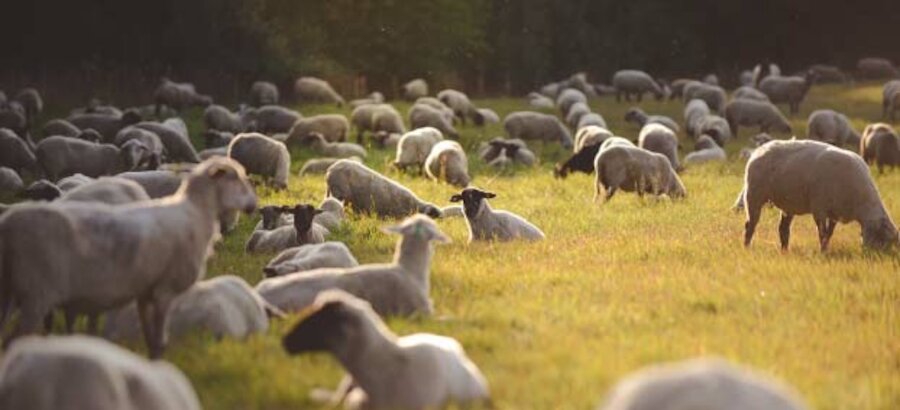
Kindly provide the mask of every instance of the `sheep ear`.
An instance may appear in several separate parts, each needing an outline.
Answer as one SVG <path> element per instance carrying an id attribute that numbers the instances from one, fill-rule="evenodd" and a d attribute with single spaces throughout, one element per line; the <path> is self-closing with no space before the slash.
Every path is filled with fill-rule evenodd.
<path id="1" fill-rule="evenodd" d="M 463 201 L 463 200 L 462 196 L 457 194 L 458 195 L 454 195 L 450 198 L 450 202 L 454 202 L 454 203 L 458 202 Z"/>
<path id="2" fill-rule="evenodd" d="M 319 215 L 323 213 L 324 213 L 324 211 L 320 209 L 315 209 L 314 211 L 314 215 Z"/>
<path id="3" fill-rule="evenodd" d="M 497 195 L 491 192 L 485 192 L 487 191 L 483 192 L 483 197 L 489 199 L 497 197 L 495 196 Z"/>

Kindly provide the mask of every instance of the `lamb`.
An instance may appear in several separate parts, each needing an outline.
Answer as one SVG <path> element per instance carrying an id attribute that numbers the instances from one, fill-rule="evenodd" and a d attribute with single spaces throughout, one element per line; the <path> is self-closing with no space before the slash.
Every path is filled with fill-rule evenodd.
<path id="1" fill-rule="evenodd" d="M 563 179 L 567 177 L 569 173 L 576 172 L 580 172 L 590 174 L 594 173 L 594 160 L 601 148 L 602 143 L 595 143 L 586 146 L 572 155 L 569 159 L 562 163 L 557 163 L 554 169 L 554 177 L 558 179 Z"/>
<path id="2" fill-rule="evenodd" d="M 103 114 L 85 114 L 70 116 L 67 120 L 72 124 L 82 130 L 90 128 L 95 130 L 101 134 L 104 142 L 112 142 L 119 131 L 128 126 L 136 124 L 141 121 L 140 115 L 133 111 L 126 111 L 123 115 L 119 116 Z"/>
<path id="3" fill-rule="evenodd" d="M 793 391 L 786 386 L 750 371 L 733 365 L 719 359 L 694 359 L 678 363 L 655 366 L 637 372 L 621 380 L 611 391 L 600 409 L 605 410 L 644 410 L 709 409 L 754 410 L 764 409 L 773 410 L 803 410 L 807 408 Z"/>
<path id="4" fill-rule="evenodd" d="M 435 145 L 444 139 L 440 131 L 431 127 L 426 127 L 413 130 L 403 135 L 398 143 L 395 160 L 393 165 L 400 169 L 405 169 L 409 167 L 423 167 L 428 156 Z"/>
<path id="5" fill-rule="evenodd" d="M 706 102 L 709 108 L 718 113 L 723 113 L 727 99 L 725 91 L 720 87 L 707 84 L 700 82 L 693 82 L 685 86 L 683 93 L 683 101 L 688 102 L 694 99 L 700 99 Z"/>
<path id="6" fill-rule="evenodd" d="M 576 133 L 574 149 L 576 153 L 588 146 L 602 144 L 607 139 L 613 137 L 613 134 L 608 130 L 604 128 L 595 126 L 587 126 L 589 127 L 582 128 Z"/>
<path id="7" fill-rule="evenodd" d="M 19 175 L 12 169 L 0 166 L 0 195 L 5 194 L 17 194 L 25 188 L 24 183 Z"/>
<path id="8" fill-rule="evenodd" d="M 641 102 L 644 93 L 652 93 L 658 101 L 664 97 L 664 92 L 662 88 L 650 75 L 645 72 L 637 70 L 620 70 L 615 73 L 612 79 L 612 84 L 616 89 L 616 101 L 619 102 L 624 94 L 626 101 L 631 101 L 631 96 L 636 95 L 638 102 Z"/>
<path id="9" fill-rule="evenodd" d="M 227 337 L 233 339 L 242 340 L 254 334 L 265 333 L 269 327 L 269 314 L 276 317 L 284 314 L 266 303 L 244 279 L 231 275 L 225 275 L 197 282 L 186 291 L 173 300 L 169 313 L 170 319 L 167 324 L 167 330 L 170 335 L 177 339 L 198 331 L 206 332 L 219 339 Z M 133 341 L 141 337 L 138 312 L 135 304 L 131 304 L 126 307 L 107 314 L 103 336 L 110 340 Z"/>
<path id="10" fill-rule="evenodd" d="M 449 243 L 449 239 L 432 220 L 423 215 L 415 215 L 396 225 L 385 228 L 385 232 L 401 235 L 391 263 L 362 265 L 352 268 L 328 268 L 296 273 L 262 280 L 256 288 L 260 295 L 271 304 L 286 312 L 297 312 L 311 307 L 318 295 L 329 289 L 339 289 L 371 303 L 375 311 L 381 316 L 396 316 L 431 315 L 433 309 L 430 297 L 430 268 L 433 252 L 432 242 Z"/>
<path id="11" fill-rule="evenodd" d="M 685 165 L 693 165 L 707 162 L 720 161 L 724 162 L 727 158 L 726 152 L 710 137 L 706 135 L 701 135 L 695 144 L 695 151 L 685 156 L 684 161 Z"/>
<path id="12" fill-rule="evenodd" d="M 98 338 L 77 335 L 61 337 L 25 337 L 6 352 L 0 365 L 0 408 L 13 409 L 46 410 L 65 408 L 92 409 L 122 409 L 145 410 L 163 409 L 200 410 L 201 404 L 187 377 L 172 364 L 162 361 L 147 361 L 127 350 Z"/>
<path id="13" fill-rule="evenodd" d="M 351 115 L 351 121 L 357 129 L 357 143 L 362 143 L 366 131 L 377 132 L 383 131 L 389 133 L 395 133 L 404 134 L 406 129 L 399 113 L 393 106 L 386 104 L 371 104 L 361 106 L 354 109 Z"/>
<path id="14" fill-rule="evenodd" d="M 452 124 L 452 117 L 448 118 L 444 113 L 428 105 L 420 104 L 414 104 L 408 112 L 408 116 L 411 128 L 416 129 L 426 127 L 432 127 L 438 130 L 443 134 L 448 136 L 453 139 L 459 140 L 459 133 Z"/>
<path id="15" fill-rule="evenodd" d="M 674 120 L 666 116 L 658 115 L 648 115 L 641 109 L 637 107 L 631 107 L 626 113 L 624 117 L 626 122 L 643 127 L 649 124 L 661 124 L 675 133 L 679 132 L 680 128 Z"/>
<path id="16" fill-rule="evenodd" d="M 341 160 L 331 166 L 326 174 L 327 190 L 327 195 L 342 201 L 357 212 L 366 213 L 372 213 L 380 217 L 389 217 L 398 218 L 407 216 L 417 212 L 436 218 L 441 217 L 439 208 L 432 204 L 423 201 L 407 188 L 367 167 L 362 164 L 346 160 Z"/>
<path id="17" fill-rule="evenodd" d="M 556 106 L 559 108 L 562 115 L 568 115 L 570 108 L 578 103 L 583 103 L 587 107 L 588 100 L 585 94 L 578 90 L 567 88 L 559 93 L 556 102 Z"/>
<path id="18" fill-rule="evenodd" d="M 263 270 L 265 277 L 269 278 L 287 275 L 291 273 L 326 268 L 352 268 L 360 265 L 344 243 L 338 242 L 325 242 L 320 244 L 311 244 L 290 248 L 283 251 L 269 262 Z"/>
<path id="19" fill-rule="evenodd" d="M 41 130 L 41 134 L 43 137 L 56 136 L 65 136 L 75 138 L 81 133 L 80 129 L 68 121 L 63 119 L 54 119 L 44 124 Z"/>
<path id="20" fill-rule="evenodd" d="M 4 128 L 0 128 L 0 166 L 11 168 L 17 172 L 22 174 L 29 173 L 36 177 L 41 172 L 35 155 L 25 142 L 21 139 L 11 130 Z"/>
<path id="21" fill-rule="evenodd" d="M 894 121 L 896 111 L 900 109 L 900 80 L 893 80 L 886 83 L 883 88 L 883 113 L 882 118 L 885 120 Z"/>
<path id="22" fill-rule="evenodd" d="M 846 145 L 853 147 L 858 147 L 861 139 L 860 134 L 853 129 L 848 118 L 844 114 L 831 110 L 816 110 L 809 117 L 807 129 L 807 138 L 824 142 L 840 147 Z"/>
<path id="23" fill-rule="evenodd" d="M 112 205 L 117 205 L 128 204 L 141 201 L 148 201 L 150 198 L 142 186 L 133 181 L 118 177 L 103 177 L 90 182 L 68 191 L 59 198 L 60 201 L 77 202 L 97 202 Z"/>
<path id="24" fill-rule="evenodd" d="M 743 86 L 734 91 L 732 95 L 733 100 L 743 99 L 747 99 L 766 102 L 771 102 L 768 96 L 757 89 L 753 87 L 749 86 Z"/>
<path id="25" fill-rule="evenodd" d="M 347 159 L 358 163 L 362 163 L 362 159 L 360 157 L 352 156 L 348 158 L 316 158 L 308 160 L 303 166 L 297 175 L 301 177 L 309 175 L 324 175 L 330 166 L 343 159 Z"/>
<path id="26" fill-rule="evenodd" d="M 314 223 L 313 218 L 322 211 L 311 205 L 297 205 L 293 207 L 282 207 L 277 210 L 282 213 L 290 213 L 294 216 L 292 225 L 281 226 L 271 230 L 257 230 L 252 233 L 246 244 L 245 249 L 247 253 L 279 252 L 294 246 L 309 244 L 315 244 L 324 242 L 324 236 L 328 233 L 326 229 Z"/>
<path id="27" fill-rule="evenodd" d="M 517 240 L 538 241 L 546 239 L 544 233 L 537 227 L 520 216 L 504 210 L 493 210 L 485 199 L 496 198 L 496 194 L 475 188 L 467 188 L 450 198 L 451 202 L 463 202 L 463 207 L 469 232 L 469 243 L 476 241 L 508 241 Z"/>
<path id="28" fill-rule="evenodd" d="M 669 161 L 672 167 L 677 171 L 681 169 L 681 165 L 679 164 L 678 153 L 679 144 L 677 136 L 672 130 L 660 124 L 648 124 L 642 128 L 639 137 L 638 146 L 649 151 L 659 153 L 665 156 Z"/>
<path id="29" fill-rule="evenodd" d="M 255 130 L 260 133 L 269 134 L 288 133 L 296 123 L 303 120 L 302 116 L 299 112 L 283 107 L 275 105 L 266 105 L 258 108 L 250 114 L 255 124 Z M 341 119 L 338 122 L 342 121 L 344 128 L 344 135 L 349 128 L 346 118 L 341 115 L 335 115 Z"/>
<path id="30" fill-rule="evenodd" d="M 419 98 L 427 96 L 429 88 L 427 82 L 423 79 L 417 78 L 410 81 L 403 85 L 403 94 L 405 99 L 409 101 L 414 101 Z"/>
<path id="31" fill-rule="evenodd" d="M 808 140 L 771 141 L 755 151 L 747 164 L 742 198 L 745 205 L 747 220 L 745 227 L 744 245 L 749 247 L 763 206 L 769 202 L 783 211 L 778 231 L 782 250 L 788 249 L 791 223 L 795 215 L 812 214 L 818 230 L 821 251 L 826 251 L 837 222 L 857 221 L 862 227 L 863 246 L 867 248 L 884 249 L 895 245 L 898 241 L 897 229 L 886 210 L 865 163 L 860 157 L 849 151 L 843 150 L 821 142 Z"/>
<path id="32" fill-rule="evenodd" d="M 857 68 L 860 77 L 866 79 L 900 78 L 900 73 L 890 60 L 882 58 L 863 58 L 858 61 Z"/>
<path id="33" fill-rule="evenodd" d="M 774 132 L 790 134 L 792 131 L 792 127 L 787 119 L 774 104 L 768 102 L 746 99 L 737 99 L 728 103 L 725 110 L 725 117 L 729 125 L 730 131 L 736 139 L 739 135 L 739 129 L 741 126 L 748 127 L 759 127 L 760 132 Z"/>
<path id="34" fill-rule="evenodd" d="M 165 147 L 166 157 L 168 161 L 179 162 L 200 163 L 198 155 L 186 133 L 182 133 L 178 126 L 172 121 L 166 119 L 166 123 L 150 122 L 140 122 L 134 127 L 152 132 L 156 135 Z"/>
<path id="35" fill-rule="evenodd" d="M 166 106 L 180 112 L 189 107 L 207 107 L 212 104 L 212 98 L 208 96 L 197 93 L 195 87 L 189 83 L 179 83 L 173 82 L 166 78 L 163 78 L 154 93 L 154 101 L 156 105 L 156 113 L 158 117 L 162 108 Z"/>
<path id="36" fill-rule="evenodd" d="M 0 305 L 0 318 L 7 319 L 10 308 L 16 308 L 21 312 L 18 324 L 6 343 L 21 335 L 35 332 L 49 312 L 62 307 L 69 313 L 95 315 L 137 299 L 143 331 L 150 356 L 156 358 L 162 354 L 166 343 L 166 316 L 173 298 L 186 290 L 204 274 L 205 263 L 218 236 L 218 215 L 227 211 L 252 211 L 256 205 L 256 197 L 240 165 L 228 159 L 215 159 L 204 162 L 191 173 L 175 196 L 162 200 L 140 202 L 129 206 L 113 207 L 105 205 L 62 202 L 15 207 L 0 217 L 0 254 L 4 257 L 0 274 L 6 284 Z"/>
<path id="37" fill-rule="evenodd" d="M 592 112 L 584 115 L 580 118 L 575 129 L 579 130 L 586 127 L 591 126 L 597 126 L 603 128 L 608 128 L 607 124 L 604 118 L 601 114 Z"/>
<path id="38" fill-rule="evenodd" d="M 596 175 L 595 184 L 596 189 L 594 200 L 599 200 L 602 192 L 604 201 L 609 201 L 616 192 L 621 189 L 626 192 L 635 192 L 642 197 L 645 192 L 656 196 L 665 194 L 673 198 L 683 198 L 686 194 L 685 188 L 668 159 L 664 155 L 639 148 L 616 143 L 617 140 L 609 139 L 604 144 L 610 143 L 609 147 L 602 147 L 594 162 Z"/>
<path id="39" fill-rule="evenodd" d="M 346 408 L 389 409 L 410 409 L 443 408 L 456 404 L 489 403 L 490 396 L 484 376 L 466 355 L 461 345 L 455 339 L 431 334 L 416 334 L 398 338 L 388 330 L 369 304 L 342 291 L 330 291 L 317 297 L 309 315 L 284 337 L 282 343 L 286 351 L 293 355 L 310 352 L 331 352 L 349 373 L 329 401 L 336 405 L 346 400 Z M 367 355 L 355 355 L 354 351 L 366 351 Z"/>
<path id="40" fill-rule="evenodd" d="M 271 82 L 263 81 L 256 81 L 251 86 L 249 96 L 250 94 L 250 104 L 255 107 L 259 107 L 267 105 L 277 105 L 279 102 L 279 92 L 277 86 Z"/>
<path id="41" fill-rule="evenodd" d="M 470 119 L 476 126 L 484 126 L 484 118 L 471 101 L 467 95 L 459 91 L 451 89 L 441 90 L 437 95 L 438 99 L 453 110 L 456 117 L 465 125 L 467 119 Z"/>
<path id="42" fill-rule="evenodd" d="M 135 169 L 149 157 L 149 149 L 142 143 L 136 140 L 127 141 L 120 148 L 110 144 L 96 144 L 80 140 L 63 137 L 50 137 L 42 140 L 38 145 L 35 153 L 38 162 L 49 179 L 56 181 L 63 177 L 79 173 L 92 177 L 97 177 L 103 175 L 111 175 Z"/>
<path id="43" fill-rule="evenodd" d="M 206 129 L 234 133 L 241 133 L 248 129 L 255 111 L 245 110 L 240 113 L 233 113 L 225 107 L 218 105 L 210 105 L 204 110 L 203 119 Z"/>
<path id="44" fill-rule="evenodd" d="M 859 152 L 864 161 L 869 164 L 876 164 L 880 174 L 883 172 L 884 167 L 891 167 L 900 166 L 900 138 L 890 125 L 882 123 L 869 124 L 864 130 L 860 143 L 860 148 Z"/>
<path id="45" fill-rule="evenodd" d="M 530 112 L 521 111 L 511 113 L 504 119 L 504 128 L 510 138 L 526 140 L 532 139 L 535 140 L 554 141 L 555 140 L 559 141 L 564 149 L 573 149 L 573 143 L 571 135 L 566 127 L 556 116 L 534 112 Z"/>
<path id="46" fill-rule="evenodd" d="M 471 179 L 468 173 L 468 160 L 465 152 L 461 145 L 457 142 L 448 140 L 439 142 L 434 145 L 425 161 L 424 168 L 427 176 L 434 181 L 443 180 L 452 185 L 460 187 L 465 187 L 470 183 Z"/>
<path id="47" fill-rule="evenodd" d="M 345 104 L 345 100 L 335 91 L 329 83 L 321 79 L 313 77 L 299 77 L 294 84 L 294 91 L 297 98 L 302 102 L 334 104 L 341 108 Z"/>
<path id="48" fill-rule="evenodd" d="M 834 66 L 821 64 L 815 64 L 810 67 L 808 71 L 816 74 L 817 83 L 844 83 L 848 80 L 846 74 L 839 68 Z"/>
<path id="49" fill-rule="evenodd" d="M 267 179 L 277 189 L 286 189 L 289 177 L 291 161 L 290 154 L 285 144 L 264 135 L 256 133 L 245 133 L 237 136 L 230 142 L 227 152 L 228 157 L 233 159 L 245 167 L 248 173 L 261 176 Z"/>
<path id="50" fill-rule="evenodd" d="M 808 73 L 804 76 L 778 77 L 771 76 L 764 79 L 759 83 L 759 90 L 766 94 L 773 103 L 788 103 L 791 115 L 799 112 L 799 107 L 810 89 L 815 82 L 816 78 L 815 73 Z"/>
<path id="51" fill-rule="evenodd" d="M 352 157 L 365 158 L 367 155 L 366 150 L 361 146 L 357 144 L 345 142 L 328 142 L 325 136 L 317 132 L 313 132 L 304 136 L 301 141 L 304 145 L 308 146 L 318 155 L 339 158 L 347 158 Z"/>
<path id="52" fill-rule="evenodd" d="M 591 111 L 587 104 L 580 102 L 571 105 L 565 117 L 565 123 L 571 127 L 576 127 L 580 121 L 583 116 L 589 114 Z"/>
<path id="53" fill-rule="evenodd" d="M 527 97 L 529 106 L 534 109 L 547 110 L 554 108 L 555 105 L 552 99 L 540 93 L 532 92 Z"/>

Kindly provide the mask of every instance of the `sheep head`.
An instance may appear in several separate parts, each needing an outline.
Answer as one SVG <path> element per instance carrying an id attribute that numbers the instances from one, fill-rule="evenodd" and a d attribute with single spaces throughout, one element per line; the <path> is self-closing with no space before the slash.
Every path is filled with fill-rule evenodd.
<path id="1" fill-rule="evenodd" d="M 896 227 L 889 217 L 885 216 L 871 221 L 865 221 L 861 222 L 862 228 L 863 246 L 867 248 L 878 250 L 886 250 L 898 245 L 898 232 Z"/>
<path id="2" fill-rule="evenodd" d="M 423 215 L 416 215 L 409 217 L 399 224 L 382 228 L 387 233 L 392 233 L 401 235 L 405 237 L 414 237 L 418 239 L 422 239 L 428 241 L 434 241 L 444 243 L 448 243 L 452 241 L 440 230 L 432 219 Z"/>
<path id="3" fill-rule="evenodd" d="M 194 198 L 199 201 L 208 201 L 205 205 L 213 207 L 215 214 L 232 211 L 243 211 L 248 214 L 253 212 L 256 208 L 257 202 L 256 194 L 250 184 L 243 166 L 230 158 L 216 157 L 204 161 L 194 169 L 182 188 L 190 198 Z"/>
<path id="4" fill-rule="evenodd" d="M 292 207 L 281 207 L 281 213 L 291 213 L 294 217 L 294 226 L 298 233 L 304 232 L 308 232 L 311 228 L 313 224 L 313 220 L 316 215 L 323 213 L 323 211 L 314 207 L 314 206 L 307 204 L 299 204 Z"/>
<path id="5" fill-rule="evenodd" d="M 450 202 L 463 202 L 463 207 L 467 218 L 475 218 L 478 214 L 482 207 L 482 203 L 486 199 L 496 198 L 496 194 L 478 189 L 479 188 L 465 188 L 460 194 L 454 195 L 450 198 Z"/>
<path id="6" fill-rule="evenodd" d="M 377 318 L 368 303 L 359 300 L 342 291 L 326 291 L 319 295 L 314 303 L 308 310 L 304 318 L 285 335 L 282 340 L 282 346 L 288 354 L 295 355 L 310 352 L 330 351 L 336 354 L 349 351 L 349 342 L 364 336 L 360 333 L 365 323 L 371 320 L 365 316 L 369 314 Z"/>

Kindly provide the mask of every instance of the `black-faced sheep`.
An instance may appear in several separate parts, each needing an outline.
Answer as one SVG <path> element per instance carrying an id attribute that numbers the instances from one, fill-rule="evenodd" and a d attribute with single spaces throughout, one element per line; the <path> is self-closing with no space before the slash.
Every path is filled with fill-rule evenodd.
<path id="1" fill-rule="evenodd" d="M 469 242 L 478 241 L 505 241 L 518 240 L 539 241 L 545 239 L 544 233 L 537 227 L 520 216 L 504 210 L 493 210 L 486 199 L 496 198 L 496 194 L 475 188 L 467 188 L 450 198 L 451 202 L 462 202 L 469 232 Z"/>
<path id="2" fill-rule="evenodd" d="M 255 230 L 251 235 L 246 244 L 245 249 L 248 253 L 273 252 L 279 252 L 292 247 L 308 244 L 315 244 L 324 242 L 324 238 L 328 231 L 322 227 L 314 223 L 314 217 L 322 211 L 309 204 L 302 204 L 291 207 L 281 207 L 276 210 L 281 213 L 290 213 L 293 217 L 291 225 L 281 226 L 271 230 Z"/>
<path id="3" fill-rule="evenodd" d="M 900 110 L 900 80 L 893 80 L 886 83 L 883 88 L 883 97 L 882 104 L 883 112 L 882 119 L 885 120 L 893 121 L 897 110 Z"/>

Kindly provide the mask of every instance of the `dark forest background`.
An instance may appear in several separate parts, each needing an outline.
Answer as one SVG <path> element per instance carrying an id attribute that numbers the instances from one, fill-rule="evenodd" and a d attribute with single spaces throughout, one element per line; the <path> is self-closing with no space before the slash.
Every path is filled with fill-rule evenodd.
<path id="1" fill-rule="evenodd" d="M 192 81 L 218 98 L 238 99 L 255 79 L 268 79 L 286 87 L 298 75 L 316 75 L 330 80 L 346 95 L 379 89 L 391 96 L 401 82 L 422 76 L 437 86 L 454 86 L 475 94 L 522 93 L 577 71 L 586 71 L 594 82 L 608 82 L 613 71 L 620 68 L 641 68 L 666 78 L 715 72 L 731 83 L 739 71 L 766 59 L 778 63 L 789 73 L 815 63 L 829 63 L 849 69 L 863 56 L 882 56 L 900 61 L 900 0 L 831 1 L 817 0 L 766 0 L 744 1 L 708 0 L 100 0 L 29 0 L 7 2 L 0 27 L 4 60 L 0 68 L 0 88 L 10 89 L 30 83 L 74 99 L 86 99 L 94 94 L 145 95 L 164 74 L 176 80 Z"/>

